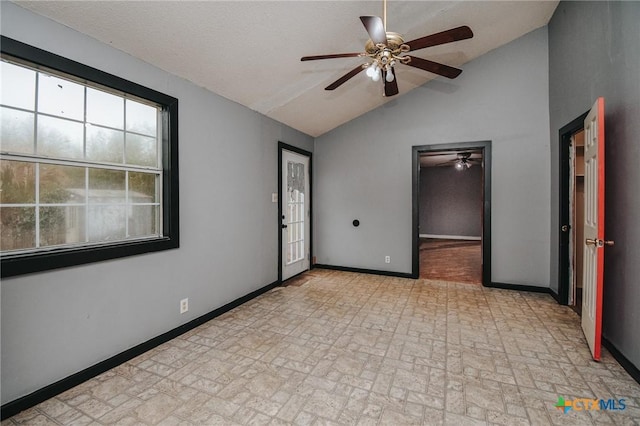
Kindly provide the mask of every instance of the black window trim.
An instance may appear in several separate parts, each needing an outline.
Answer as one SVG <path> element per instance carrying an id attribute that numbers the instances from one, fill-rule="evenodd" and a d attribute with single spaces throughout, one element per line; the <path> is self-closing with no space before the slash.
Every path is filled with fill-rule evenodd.
<path id="1" fill-rule="evenodd" d="M 97 262 L 141 254 L 171 249 L 179 247 L 179 212 L 178 141 L 178 99 L 105 72 L 4 36 L 0 36 L 0 49 L 3 54 L 77 77 L 81 79 L 149 100 L 161 105 L 162 135 L 162 212 L 163 236 L 155 239 L 135 240 L 92 246 L 53 249 L 32 253 L 2 255 L 0 270 L 2 278 Z"/>

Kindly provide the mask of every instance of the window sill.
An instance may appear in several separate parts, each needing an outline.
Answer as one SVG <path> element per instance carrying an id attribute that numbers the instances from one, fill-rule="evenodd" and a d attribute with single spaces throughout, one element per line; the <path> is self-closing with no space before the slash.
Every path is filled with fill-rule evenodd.
<path id="1" fill-rule="evenodd" d="M 162 237 L 153 239 L 137 240 L 107 244 L 97 246 L 53 249 L 45 252 L 4 255 L 1 260 L 1 277 L 4 278 L 55 269 L 136 255 L 172 249 L 180 247 L 177 240 L 167 237 Z"/>

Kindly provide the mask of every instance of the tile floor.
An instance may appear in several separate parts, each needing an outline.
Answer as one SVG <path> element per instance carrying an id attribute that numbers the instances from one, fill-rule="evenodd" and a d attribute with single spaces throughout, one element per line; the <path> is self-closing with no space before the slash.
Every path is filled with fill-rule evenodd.
<path id="1" fill-rule="evenodd" d="M 298 286 L 279 287 L 250 302 L 73 389 L 1 423 L 7 424 L 120 425 L 147 424 L 173 425 L 256 424 L 344 424 L 371 425 L 448 424 L 453 425 L 640 424 L 640 388 L 605 350 L 601 363 L 592 362 L 575 313 L 567 307 L 559 306 L 550 296 L 437 281 L 403 279 L 315 269 L 305 275 L 305 282 Z M 553 407 L 559 398 L 625 398 L 625 411 L 561 411 Z"/>

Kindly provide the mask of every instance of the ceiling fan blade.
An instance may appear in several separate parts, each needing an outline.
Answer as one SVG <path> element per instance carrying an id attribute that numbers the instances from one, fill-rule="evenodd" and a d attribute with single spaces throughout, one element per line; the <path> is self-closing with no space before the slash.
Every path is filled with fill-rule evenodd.
<path id="1" fill-rule="evenodd" d="M 404 43 L 410 47 L 410 52 L 428 47 L 444 44 L 456 41 L 472 38 L 473 34 L 472 30 L 467 26 L 463 26 L 437 33 L 413 40 L 406 43 Z"/>
<path id="2" fill-rule="evenodd" d="M 355 68 L 325 88 L 325 90 L 333 90 L 335 89 L 365 69 L 360 64 L 359 66 Z"/>
<path id="3" fill-rule="evenodd" d="M 381 18 L 377 16 L 360 16 L 360 18 L 374 44 L 387 44 L 387 40 L 386 33 L 383 22 Z"/>
<path id="4" fill-rule="evenodd" d="M 393 96 L 399 93 L 397 81 L 397 78 L 395 78 L 395 74 L 393 70 L 393 68 L 391 68 L 391 72 L 393 73 L 394 77 L 393 81 L 389 83 L 386 79 L 387 72 L 388 71 L 382 70 L 382 78 L 384 82 L 384 96 L 387 97 Z"/>
<path id="5" fill-rule="evenodd" d="M 457 68 L 420 58 L 408 55 L 411 59 L 411 61 L 405 64 L 414 67 L 436 74 L 444 76 L 448 78 L 453 79 L 457 77 L 463 71 Z"/>
<path id="6" fill-rule="evenodd" d="M 343 58 L 354 57 L 358 57 L 362 55 L 362 53 L 341 53 L 339 54 L 329 54 L 325 55 L 307 56 L 301 58 L 301 61 L 319 60 L 324 59 Z"/>

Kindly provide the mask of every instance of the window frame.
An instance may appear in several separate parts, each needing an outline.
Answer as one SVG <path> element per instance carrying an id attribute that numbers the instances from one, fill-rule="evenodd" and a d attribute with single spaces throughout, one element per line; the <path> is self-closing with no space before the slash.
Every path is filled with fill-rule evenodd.
<path id="1" fill-rule="evenodd" d="M 161 111 L 160 116 L 161 126 L 160 144 L 162 148 L 161 166 L 162 194 L 161 207 L 162 237 L 150 239 L 131 240 L 109 243 L 98 243 L 94 245 L 78 247 L 61 247 L 41 250 L 37 252 L 9 254 L 1 253 L 0 274 L 2 278 L 50 270 L 171 249 L 179 248 L 179 186 L 178 163 L 178 99 L 114 75 L 32 46 L 4 36 L 0 36 L 0 52 L 9 56 L 51 70 L 71 75 L 76 78 L 138 97 L 159 104 Z"/>

